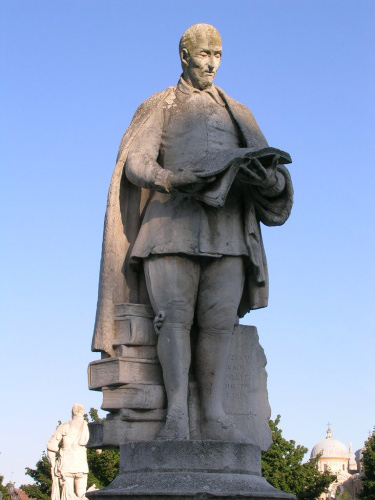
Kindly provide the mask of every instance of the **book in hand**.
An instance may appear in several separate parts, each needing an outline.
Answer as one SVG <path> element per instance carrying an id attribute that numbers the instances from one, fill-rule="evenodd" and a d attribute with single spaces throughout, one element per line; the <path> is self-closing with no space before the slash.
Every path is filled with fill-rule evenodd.
<path id="1" fill-rule="evenodd" d="M 251 167 L 251 160 L 255 158 L 261 163 L 264 168 L 270 167 L 276 155 L 279 155 L 278 164 L 287 164 L 292 162 L 290 155 L 284 151 L 270 147 L 260 149 L 256 150 L 252 148 L 237 148 L 229 150 L 207 154 L 196 162 L 192 166 L 197 175 L 204 178 L 209 177 L 216 176 L 215 180 L 202 190 L 195 194 L 197 199 L 213 207 L 222 207 L 225 203 L 229 191 L 235 179 L 240 168 L 248 163 L 250 169 Z"/>

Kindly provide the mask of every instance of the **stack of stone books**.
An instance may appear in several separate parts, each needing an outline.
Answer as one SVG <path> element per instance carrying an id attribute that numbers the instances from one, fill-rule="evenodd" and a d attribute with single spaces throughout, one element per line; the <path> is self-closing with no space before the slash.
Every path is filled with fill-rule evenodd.
<path id="1" fill-rule="evenodd" d="M 153 440 L 164 424 L 166 413 L 166 396 L 163 384 L 162 371 L 158 360 L 156 347 L 157 337 L 153 325 L 154 312 L 150 306 L 141 304 L 128 304 L 124 303 L 115 305 L 115 339 L 113 345 L 115 352 L 115 357 L 106 358 L 90 363 L 89 368 L 89 388 L 103 392 L 103 401 L 101 408 L 109 412 L 104 425 L 97 425 L 97 432 L 93 432 L 93 426 L 90 426 L 92 438 L 96 443 L 103 447 L 117 447 L 120 442 L 146 440 Z"/>

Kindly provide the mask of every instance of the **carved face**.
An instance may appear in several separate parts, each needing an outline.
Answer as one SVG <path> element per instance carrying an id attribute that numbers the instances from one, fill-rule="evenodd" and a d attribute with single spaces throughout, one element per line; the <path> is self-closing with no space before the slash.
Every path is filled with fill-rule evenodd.
<path id="1" fill-rule="evenodd" d="M 222 46 L 218 39 L 209 35 L 204 35 L 194 40 L 189 51 L 187 49 L 183 49 L 182 59 L 185 64 L 184 67 L 184 76 L 187 81 L 196 88 L 202 90 L 211 86 L 221 62 Z"/>

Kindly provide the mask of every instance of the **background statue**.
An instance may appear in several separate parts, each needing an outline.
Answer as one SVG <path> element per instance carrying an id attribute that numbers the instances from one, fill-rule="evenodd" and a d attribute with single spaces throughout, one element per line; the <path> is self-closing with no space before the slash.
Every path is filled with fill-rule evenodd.
<path id="1" fill-rule="evenodd" d="M 109 192 L 104 232 L 97 314 L 92 350 L 102 352 L 104 357 L 114 356 L 114 305 L 120 303 L 151 304 L 155 315 L 154 325 L 158 335 L 157 351 L 162 369 L 168 404 L 165 426 L 158 435 L 159 439 L 189 439 L 188 404 L 189 373 L 197 380 L 201 412 L 200 427 L 202 439 L 246 441 L 225 413 L 222 404 L 226 361 L 234 327 L 240 317 L 251 310 L 267 306 L 268 296 L 268 277 L 266 260 L 260 229 L 260 222 L 270 226 L 283 224 L 289 216 L 292 205 L 293 191 L 288 171 L 282 164 L 292 161 L 287 154 L 269 147 L 250 111 L 213 84 L 222 56 L 221 38 L 215 27 L 200 23 L 188 29 L 181 38 L 179 49 L 183 72 L 177 86 L 155 95 L 140 106 L 123 138 Z"/>
<path id="2" fill-rule="evenodd" d="M 53 482 L 51 496 L 52 500 L 59 500 L 60 496 L 59 485 L 59 481 L 62 488 L 62 499 L 72 499 L 84 497 L 87 489 L 88 467 L 86 450 L 86 446 L 89 436 L 88 424 L 84 418 L 84 407 L 80 404 L 75 404 L 72 409 L 72 420 L 59 425 L 47 444 L 48 455 L 51 465 L 51 473 Z"/>

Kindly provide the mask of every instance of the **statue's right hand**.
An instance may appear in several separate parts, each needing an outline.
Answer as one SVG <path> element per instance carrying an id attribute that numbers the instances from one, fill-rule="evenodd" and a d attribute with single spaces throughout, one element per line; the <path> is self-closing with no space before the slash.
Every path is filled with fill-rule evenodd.
<path id="1" fill-rule="evenodd" d="M 170 179 L 171 186 L 175 189 L 178 190 L 193 192 L 198 191 L 203 188 L 206 184 L 215 180 L 215 176 L 203 178 L 195 173 L 194 171 L 187 170 L 181 172 L 173 173 Z"/>

